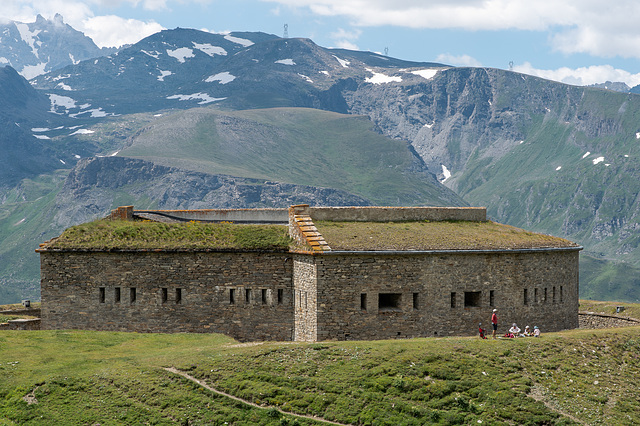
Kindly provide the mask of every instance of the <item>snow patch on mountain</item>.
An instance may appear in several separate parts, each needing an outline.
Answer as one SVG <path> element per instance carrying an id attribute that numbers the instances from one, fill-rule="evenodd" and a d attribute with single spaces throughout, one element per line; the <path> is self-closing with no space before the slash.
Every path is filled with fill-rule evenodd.
<path id="1" fill-rule="evenodd" d="M 383 84 L 395 82 L 402 82 L 402 78 L 398 76 L 388 76 L 384 74 L 375 72 L 371 69 L 367 68 L 365 69 L 374 75 L 371 77 L 365 78 L 365 82 L 376 84 Z"/>
<path id="2" fill-rule="evenodd" d="M 167 99 L 176 99 L 180 101 L 201 100 L 198 104 L 205 104 L 214 102 L 226 99 L 226 97 L 220 98 L 214 98 L 205 93 L 195 93 L 190 95 L 175 94 L 177 95 L 168 96 Z"/>
<path id="3" fill-rule="evenodd" d="M 222 72 L 211 76 L 206 79 L 205 78 L 205 82 L 219 82 L 219 84 L 226 84 L 232 82 L 236 77 L 228 72 Z"/>
<path id="4" fill-rule="evenodd" d="M 288 59 L 283 59 L 275 61 L 274 63 L 278 64 L 289 65 L 296 65 L 296 63 L 290 58 L 286 58 Z"/>
<path id="5" fill-rule="evenodd" d="M 41 45 L 41 42 L 36 42 L 35 37 L 41 32 L 40 30 L 32 31 L 29 28 L 27 24 L 15 22 L 17 23 L 15 25 L 18 30 L 23 41 L 28 45 L 29 45 L 32 50 L 33 54 L 37 57 L 39 57 L 38 50 L 35 45 L 38 43 L 38 45 Z"/>
<path id="6" fill-rule="evenodd" d="M 442 166 L 442 173 L 444 177 L 441 181 L 442 182 L 444 182 L 451 177 L 451 173 L 448 169 L 443 163 Z"/>
<path id="7" fill-rule="evenodd" d="M 248 47 L 254 44 L 253 42 L 247 39 L 236 37 L 229 35 L 225 35 L 224 38 L 229 41 L 236 44 L 239 44 L 245 47 Z"/>
<path id="8" fill-rule="evenodd" d="M 313 80 L 309 77 L 305 75 L 298 73 L 298 75 L 309 83 L 313 83 Z"/>
<path id="9" fill-rule="evenodd" d="M 159 70 L 160 72 L 160 76 L 157 77 L 158 81 L 164 81 L 164 78 L 173 74 L 171 71 Z"/>
<path id="10" fill-rule="evenodd" d="M 95 131 L 87 129 L 78 129 L 78 130 L 70 134 L 71 135 L 86 135 L 95 133 Z"/>
<path id="11" fill-rule="evenodd" d="M 181 63 L 185 63 L 186 59 L 194 57 L 195 55 L 192 49 L 186 47 L 182 47 L 174 50 L 167 49 L 167 54 L 172 57 L 176 59 Z"/>
<path id="12" fill-rule="evenodd" d="M 141 52 L 157 60 L 158 58 L 159 60 L 160 53 L 158 52 L 149 52 L 145 50 L 141 50 Z M 93 63 L 97 63 L 97 59 L 96 61 Z"/>
<path id="13" fill-rule="evenodd" d="M 428 80 L 432 79 L 437 73 L 439 71 L 435 69 L 423 69 L 421 70 L 417 70 L 411 71 L 411 74 L 413 74 L 421 77 Z"/>
<path id="14" fill-rule="evenodd" d="M 194 42 L 193 41 L 194 48 L 203 52 L 208 55 L 212 57 L 216 55 L 220 55 L 225 56 L 227 55 L 227 51 L 223 48 L 218 46 L 214 46 L 210 44 L 201 44 Z"/>
<path id="15" fill-rule="evenodd" d="M 20 73 L 24 78 L 28 80 L 38 76 L 46 73 L 45 69 L 47 65 L 44 61 L 35 65 L 25 65 Z"/>
<path id="16" fill-rule="evenodd" d="M 349 68 L 350 62 L 346 60 L 344 60 L 334 55 L 332 55 L 340 64 L 343 68 Z"/>
<path id="17" fill-rule="evenodd" d="M 68 113 L 69 109 L 76 108 L 76 101 L 69 97 L 53 94 L 49 94 L 49 98 L 51 103 L 51 107 L 50 112 L 57 114 L 61 114 Z M 59 108 L 60 109 L 66 110 L 62 112 L 58 112 Z"/>
<path id="18" fill-rule="evenodd" d="M 604 161 L 604 157 L 603 156 L 599 156 L 601 157 L 598 157 L 592 160 L 594 165 L 598 164 L 599 163 Z"/>

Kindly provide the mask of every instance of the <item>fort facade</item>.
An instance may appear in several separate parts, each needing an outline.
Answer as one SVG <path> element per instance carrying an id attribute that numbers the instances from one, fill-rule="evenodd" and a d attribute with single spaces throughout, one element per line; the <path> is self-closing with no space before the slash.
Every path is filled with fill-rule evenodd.
<path id="1" fill-rule="evenodd" d="M 115 210 L 111 216 L 120 220 L 193 220 L 241 224 L 255 222 L 287 227 L 297 245 L 285 250 L 220 250 L 215 247 L 192 250 L 131 249 L 125 246 L 112 250 L 60 248 L 49 242 L 40 247 L 41 271 L 42 329 L 82 329 L 148 332 L 221 332 L 242 341 L 268 340 L 289 341 L 364 340 L 477 334 L 478 322 L 488 327 L 492 309 L 498 309 L 502 334 L 513 322 L 550 331 L 578 328 L 578 267 L 580 246 L 558 238 L 534 239 L 535 234 L 509 228 L 497 228 L 505 234 L 513 232 L 517 242 L 501 245 L 486 237 L 470 245 L 452 234 L 451 241 L 428 242 L 434 225 L 445 221 L 453 234 L 467 222 L 478 228 L 480 236 L 494 232 L 483 208 L 457 208 L 311 207 L 305 205 L 279 209 L 172 211 L 135 211 L 131 206 Z M 357 223 L 364 223 L 374 236 L 369 246 L 354 243 L 361 235 L 349 234 Z M 404 231 L 409 236 L 400 242 L 388 242 Z"/>

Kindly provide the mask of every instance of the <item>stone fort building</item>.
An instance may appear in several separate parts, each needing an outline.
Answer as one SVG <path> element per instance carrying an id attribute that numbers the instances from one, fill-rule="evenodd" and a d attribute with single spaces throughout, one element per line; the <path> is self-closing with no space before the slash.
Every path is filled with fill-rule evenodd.
<path id="1" fill-rule="evenodd" d="M 214 247 L 194 249 L 135 249 L 126 245 L 106 250 L 56 246 L 55 239 L 40 245 L 41 269 L 42 329 L 81 329 L 146 332 L 221 332 L 242 341 L 268 340 L 289 341 L 358 340 L 465 335 L 476 335 L 479 322 L 488 327 L 492 310 L 497 307 L 500 320 L 499 333 L 504 333 L 512 323 L 537 325 L 544 331 L 578 328 L 578 267 L 580 246 L 563 239 L 537 234 L 487 221 L 485 208 L 395 207 L 312 207 L 300 205 L 282 209 L 139 211 L 130 206 L 113 210 L 110 219 L 129 220 L 224 222 L 240 227 L 252 222 L 287 228 L 295 244 L 283 250 L 231 250 Z"/>

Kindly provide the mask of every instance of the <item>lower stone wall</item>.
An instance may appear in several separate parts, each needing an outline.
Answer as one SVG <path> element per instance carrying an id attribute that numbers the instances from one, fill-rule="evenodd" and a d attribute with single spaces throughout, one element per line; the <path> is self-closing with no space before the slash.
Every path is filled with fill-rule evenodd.
<path id="1" fill-rule="evenodd" d="M 294 259 L 294 267 L 293 271 L 294 281 L 294 316 L 295 320 L 294 329 L 294 341 L 310 341 L 312 342 L 317 340 L 317 316 L 318 312 L 317 293 L 317 271 L 315 265 L 313 256 L 297 255 Z"/>
<path id="2" fill-rule="evenodd" d="M 58 252 L 41 252 L 41 275 L 42 329 L 82 329 L 147 332 L 214 332 L 227 334 L 241 341 L 260 340 L 292 340 L 293 330 L 292 261 L 290 253 L 187 253 L 147 252 L 107 253 Z"/>
<path id="3" fill-rule="evenodd" d="M 561 251 L 517 253 L 502 252 L 475 254 L 406 254 L 390 255 L 378 254 L 326 255 L 316 256 L 318 291 L 318 340 L 349 339 L 359 340 L 462 335 L 476 335 L 479 322 L 489 331 L 492 309 L 498 309 L 499 325 L 498 334 L 504 334 L 514 321 L 521 327 L 538 325 L 543 331 L 556 331 L 578 327 L 578 251 Z"/>
<path id="4" fill-rule="evenodd" d="M 629 318 L 589 312 L 579 312 L 579 328 L 591 329 L 612 328 L 634 326 L 640 326 L 640 320 Z"/>

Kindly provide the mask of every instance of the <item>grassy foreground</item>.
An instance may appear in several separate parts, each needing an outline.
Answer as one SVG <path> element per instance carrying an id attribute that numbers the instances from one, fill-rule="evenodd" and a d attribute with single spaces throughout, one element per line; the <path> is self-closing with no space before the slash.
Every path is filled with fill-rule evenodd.
<path id="1" fill-rule="evenodd" d="M 0 424 L 88 424 L 203 424 L 268 425 L 321 424 L 279 413 L 274 406 L 290 412 L 313 415 L 342 423 L 377 425 L 466 424 L 640 424 L 640 392 L 636 386 L 640 371 L 640 327 L 612 330 L 581 330 L 544 334 L 541 339 L 481 340 L 474 338 L 440 338 L 366 342 L 332 342 L 312 344 L 277 343 L 241 344 L 221 335 L 197 334 L 146 334 L 76 331 L 0 332 Z M 254 408 L 213 393 L 162 368 L 174 366 L 220 390 L 266 407 Z"/>

